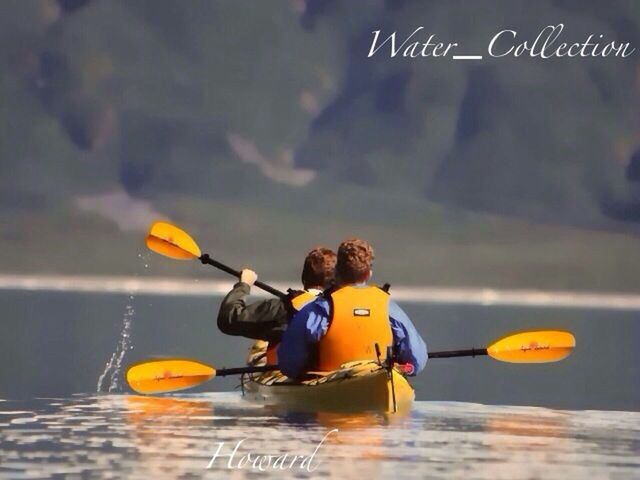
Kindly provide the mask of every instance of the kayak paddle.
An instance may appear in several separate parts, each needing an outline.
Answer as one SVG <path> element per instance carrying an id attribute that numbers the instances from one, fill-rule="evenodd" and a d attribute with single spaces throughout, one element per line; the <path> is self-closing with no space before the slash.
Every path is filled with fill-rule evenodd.
<path id="1" fill-rule="evenodd" d="M 217 370 L 213 367 L 198 361 L 176 358 L 178 359 L 154 359 L 135 363 L 128 367 L 126 374 L 127 383 L 136 393 L 147 394 L 168 393 L 197 386 L 217 376 L 222 376 L 279 370 L 277 365 L 231 368 Z M 487 348 L 433 352 L 428 355 L 430 359 L 437 358 L 472 357 L 486 355 L 498 361 L 513 363 L 547 363 L 560 361 L 569 356 L 575 347 L 575 338 L 570 332 L 559 330 L 531 330 L 508 335 L 493 342 Z"/>
<path id="2" fill-rule="evenodd" d="M 138 393 L 144 394 L 167 393 L 187 389 L 201 384 L 215 377 L 251 373 L 257 373 L 278 370 L 278 365 L 267 365 L 263 366 L 217 369 L 199 361 L 179 358 L 171 359 L 155 359 L 138 362 L 129 366 L 126 373 L 126 381 L 132 389 Z"/>
<path id="3" fill-rule="evenodd" d="M 175 259 L 184 260 L 189 260 L 198 259 L 204 264 L 208 264 L 234 276 L 240 278 L 241 272 L 213 259 L 207 254 L 202 254 L 200 248 L 191 236 L 183 230 L 176 226 L 166 222 L 159 221 L 152 224 L 146 238 L 146 244 L 149 249 L 164 256 Z M 286 294 L 260 281 L 256 281 L 254 285 L 269 293 L 281 298 L 286 297 Z"/>
<path id="4" fill-rule="evenodd" d="M 496 360 L 512 363 L 546 363 L 560 361 L 570 355 L 575 346 L 575 338 L 570 332 L 561 330 L 532 330 L 507 335 L 495 341 L 486 348 L 435 352 L 429 352 L 428 359 L 435 358 L 471 357 L 487 355 Z"/>

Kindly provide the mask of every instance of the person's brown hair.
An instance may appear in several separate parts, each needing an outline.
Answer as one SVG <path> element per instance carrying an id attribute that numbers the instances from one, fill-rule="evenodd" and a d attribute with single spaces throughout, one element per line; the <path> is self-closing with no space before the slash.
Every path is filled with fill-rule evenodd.
<path id="1" fill-rule="evenodd" d="M 307 254 L 305 260 L 301 278 L 304 288 L 318 287 L 326 289 L 333 285 L 335 279 L 336 253 L 331 249 L 324 247 L 316 247 Z"/>
<path id="2" fill-rule="evenodd" d="M 371 270 L 374 258 L 374 253 L 373 249 L 369 243 L 360 239 L 350 239 L 341 243 L 339 247 L 337 256 L 336 275 L 337 281 L 341 284 L 357 283 L 363 281 L 370 270 Z"/>

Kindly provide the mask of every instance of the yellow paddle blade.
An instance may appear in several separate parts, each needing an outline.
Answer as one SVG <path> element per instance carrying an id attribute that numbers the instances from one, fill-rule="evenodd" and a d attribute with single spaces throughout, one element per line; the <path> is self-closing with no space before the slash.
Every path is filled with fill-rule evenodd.
<path id="1" fill-rule="evenodd" d="M 487 353 L 493 358 L 502 361 L 514 363 L 543 363 L 560 361 L 570 355 L 576 344 L 574 336 L 570 332 L 559 330 L 535 330 L 509 335 L 496 341 L 487 348 Z"/>
<path id="2" fill-rule="evenodd" d="M 158 221 L 151 226 L 146 239 L 146 244 L 148 248 L 157 253 L 174 259 L 189 260 L 200 257 L 201 253 L 200 249 L 194 240 L 184 231 L 176 226 L 166 222 Z"/>
<path id="3" fill-rule="evenodd" d="M 173 392 L 193 387 L 205 382 L 215 376 L 216 371 L 212 367 L 197 361 L 185 359 L 160 359 L 139 362 L 129 366 L 126 373 L 126 379 L 131 389 L 138 393 L 145 394 L 151 394 Z"/>

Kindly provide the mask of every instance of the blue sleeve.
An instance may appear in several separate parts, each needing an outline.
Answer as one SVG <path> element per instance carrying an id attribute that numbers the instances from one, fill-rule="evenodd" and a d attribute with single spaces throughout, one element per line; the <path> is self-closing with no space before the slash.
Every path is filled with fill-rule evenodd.
<path id="1" fill-rule="evenodd" d="M 278 363 L 281 371 L 287 376 L 293 378 L 299 377 L 308 368 L 312 350 L 317 342 L 325 335 L 328 328 L 328 303 L 323 299 L 318 299 L 305 307 L 294 316 L 283 335 L 281 343 L 278 349 Z"/>
<path id="2" fill-rule="evenodd" d="M 405 312 L 394 302 L 390 300 L 389 307 L 389 314 L 396 352 L 397 361 L 400 363 L 410 363 L 414 368 L 413 376 L 424 369 L 428 358 L 428 354 L 426 344 Z"/>

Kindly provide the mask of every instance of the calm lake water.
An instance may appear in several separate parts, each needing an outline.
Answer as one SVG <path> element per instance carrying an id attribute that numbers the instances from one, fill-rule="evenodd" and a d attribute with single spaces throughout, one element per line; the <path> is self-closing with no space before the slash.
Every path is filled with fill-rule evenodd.
<path id="1" fill-rule="evenodd" d="M 186 395 L 158 398 L 131 396 L 122 382 L 122 372 L 129 363 L 155 355 L 192 357 L 219 367 L 243 365 L 249 341 L 221 335 L 214 324 L 220 298 L 197 298 L 3 291 L 0 295 L 4 313 L 0 349 L 0 471 L 0 478 L 189 478 L 207 476 L 218 478 L 250 478 L 277 477 L 320 478 L 330 475 L 340 478 L 521 478 L 640 478 L 640 353 L 636 343 L 640 335 L 639 312 L 412 304 L 403 305 L 432 350 L 481 347 L 506 333 L 529 328 L 564 328 L 573 332 L 578 342 L 575 352 L 563 362 L 544 365 L 512 365 L 484 358 L 433 360 L 413 382 L 418 400 L 409 415 L 368 415 L 304 414 L 270 410 L 241 400 L 236 378 L 218 378 Z M 217 459 L 210 470 L 206 468 L 221 441 L 226 454 L 243 438 L 237 455 L 310 455 L 326 434 L 336 427 L 314 457 L 314 472 L 296 468 L 280 470 L 227 469 L 227 459 Z M 102 389 L 113 393 L 96 394 L 99 377 L 103 376 Z"/>
<path id="2" fill-rule="evenodd" d="M 153 356 L 192 357 L 218 367 L 240 366 L 244 363 L 250 340 L 220 334 L 215 323 L 220 297 L 165 297 L 39 292 L 0 291 L 0 302 L 3 307 L 3 329 L 0 338 L 0 398 L 31 398 L 35 396 L 69 396 L 76 393 L 93 393 L 108 360 L 123 353 L 122 366 Z M 533 328 L 563 328 L 574 332 L 578 346 L 568 359 L 555 364 L 525 365 L 501 363 L 485 357 L 431 360 L 424 372 L 413 380 L 418 400 L 459 401 L 489 404 L 540 406 L 565 409 L 640 410 L 640 349 L 636 346 L 640 335 L 640 311 L 620 311 L 526 308 L 415 304 L 402 303 L 432 350 L 482 347 L 509 332 Z M 219 378 L 194 391 L 231 391 L 238 386 L 238 378 Z M 104 391 L 113 384 L 115 392 L 123 392 L 121 370 L 110 369 L 103 381 Z M 123 328 L 128 336 L 123 340 Z"/>
<path id="3" fill-rule="evenodd" d="M 2 429 L 0 456 L 0 478 L 198 478 L 368 478 L 563 479 L 638 478 L 640 463 L 640 413 L 593 411 L 567 411 L 530 407 L 486 406 L 477 404 L 449 402 L 418 402 L 408 415 L 294 414 L 251 405 L 234 393 L 211 393 L 175 397 L 155 398 L 124 395 L 80 396 L 0 402 L 0 425 Z M 318 451 L 305 465 L 282 469 L 283 459 L 274 467 L 277 456 L 310 456 L 318 446 Z M 263 471 L 253 468 L 251 461 L 272 454 L 270 469 L 268 459 L 262 462 Z M 240 440 L 240 445 L 232 458 L 228 457 Z M 216 451 L 220 455 L 207 469 Z"/>

